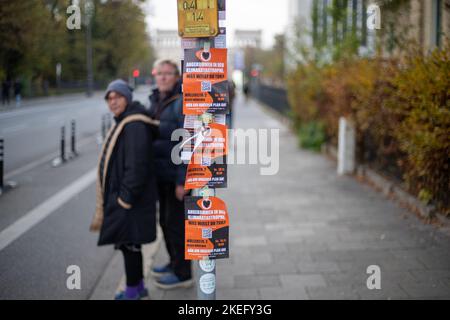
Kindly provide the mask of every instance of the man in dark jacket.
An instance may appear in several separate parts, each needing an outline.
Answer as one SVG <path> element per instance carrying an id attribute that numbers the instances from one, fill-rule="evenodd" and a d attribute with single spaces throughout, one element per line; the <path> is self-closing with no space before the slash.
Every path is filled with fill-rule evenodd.
<path id="1" fill-rule="evenodd" d="M 183 114 L 180 75 L 177 64 L 169 60 L 157 61 L 154 68 L 157 88 L 154 89 L 150 98 L 150 115 L 155 119 L 160 120 L 159 137 L 154 141 L 155 163 L 159 194 L 160 224 L 163 231 L 166 247 L 171 260 L 168 264 L 160 267 L 154 267 L 151 273 L 157 278 L 156 285 L 161 288 L 168 289 L 191 286 L 193 282 L 191 272 L 191 263 L 184 256 L 184 204 L 183 199 L 186 193 L 184 189 L 186 170 L 186 164 L 175 165 L 171 158 L 172 152 L 179 142 L 171 140 L 172 133 L 176 130 L 184 127 L 184 118 Z"/>
<path id="2" fill-rule="evenodd" d="M 157 195 L 155 173 L 153 162 L 153 140 L 157 132 L 157 122 L 149 117 L 144 107 L 138 102 L 132 102 L 132 90 L 123 80 L 116 80 L 109 85 L 105 97 L 110 110 L 114 114 L 115 124 L 109 132 L 105 140 L 100 157 L 97 184 L 97 200 L 96 213 L 91 226 L 92 231 L 100 231 L 98 245 L 114 244 L 116 249 L 121 250 L 124 257 L 127 289 L 117 295 L 115 299 L 139 299 L 148 295 L 148 290 L 144 287 L 143 274 L 143 265 L 141 249 L 141 244 L 150 243 L 156 239 L 156 203 Z"/>

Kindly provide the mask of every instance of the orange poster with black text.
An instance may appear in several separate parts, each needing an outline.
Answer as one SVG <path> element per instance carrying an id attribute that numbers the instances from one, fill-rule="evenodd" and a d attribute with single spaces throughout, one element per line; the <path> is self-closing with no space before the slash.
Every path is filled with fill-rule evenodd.
<path id="1" fill-rule="evenodd" d="M 200 115 L 206 112 L 213 113 L 224 114 L 228 112 L 229 97 L 228 94 L 227 68 L 227 49 L 210 48 L 207 52 L 203 49 L 185 49 L 184 55 L 183 74 L 183 113 L 186 115 Z"/>
<path id="2" fill-rule="evenodd" d="M 229 223 L 228 214 L 225 202 L 217 197 L 210 197 L 206 198 L 200 197 L 185 197 L 185 260 L 200 260 L 206 257 L 212 259 L 229 258 Z"/>
<path id="3" fill-rule="evenodd" d="M 184 186 L 186 190 L 201 188 L 205 186 L 216 188 L 227 188 L 227 172 L 226 157 L 228 149 L 227 129 L 226 125 L 216 123 L 212 123 L 205 127 L 201 128 L 195 144 L 195 148 L 193 151 L 190 162 L 187 168 L 186 177 Z"/>

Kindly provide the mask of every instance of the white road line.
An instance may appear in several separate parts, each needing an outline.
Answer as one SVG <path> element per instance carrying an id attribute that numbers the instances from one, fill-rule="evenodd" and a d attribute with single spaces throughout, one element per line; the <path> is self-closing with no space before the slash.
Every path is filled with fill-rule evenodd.
<path id="1" fill-rule="evenodd" d="M 86 188 L 96 180 L 96 169 L 92 169 L 74 182 L 27 213 L 4 230 L 0 232 L 0 251 L 2 250 L 25 233 L 47 217 L 52 213 Z"/>
<path id="2" fill-rule="evenodd" d="M 19 124 L 14 126 L 3 128 L 2 133 L 2 135 L 6 134 L 10 134 L 13 133 L 18 132 L 28 127 L 24 125 L 26 124 Z"/>
<path id="3" fill-rule="evenodd" d="M 58 151 L 49 154 L 39 159 L 25 165 L 19 168 L 7 173 L 4 175 L 4 179 L 8 179 L 15 176 L 23 173 L 34 168 L 47 162 L 49 162 L 54 159 L 60 155 L 60 151 Z M 78 143 L 77 142 L 77 147 L 78 149 L 83 147 L 89 143 L 94 143 L 95 139 L 95 137 L 99 134 L 95 134 L 90 136 L 82 140 Z"/>

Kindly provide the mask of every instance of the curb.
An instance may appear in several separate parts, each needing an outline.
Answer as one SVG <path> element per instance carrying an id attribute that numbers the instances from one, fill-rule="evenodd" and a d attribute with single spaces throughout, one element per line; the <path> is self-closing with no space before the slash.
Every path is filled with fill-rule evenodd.
<path id="1" fill-rule="evenodd" d="M 356 176 L 368 182 L 386 196 L 392 198 L 412 211 L 419 214 L 419 216 L 425 219 L 433 219 L 436 215 L 436 209 L 434 206 L 425 204 L 415 197 L 404 190 L 399 186 L 381 175 L 373 170 L 364 165 L 358 165 L 356 172 Z"/>

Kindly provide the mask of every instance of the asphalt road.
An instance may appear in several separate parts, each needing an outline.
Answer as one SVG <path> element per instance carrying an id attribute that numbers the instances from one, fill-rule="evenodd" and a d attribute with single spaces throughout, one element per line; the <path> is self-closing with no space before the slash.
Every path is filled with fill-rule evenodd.
<path id="1" fill-rule="evenodd" d="M 0 196 L 0 299 L 88 299 L 104 272 L 114 253 L 113 247 L 96 247 L 97 234 L 92 234 L 88 230 L 95 204 L 95 183 L 93 179 L 84 187 L 74 192 L 73 185 L 79 184 L 80 179 L 95 168 L 100 147 L 95 141 L 100 132 L 101 115 L 107 112 L 107 108 L 100 92 L 91 98 L 81 97 L 64 101 L 51 101 L 17 110 L 0 113 L 0 134 L 5 140 L 6 172 L 20 172 L 11 176 L 12 180 L 18 182 L 18 187 Z M 80 156 L 58 168 L 52 168 L 49 161 L 38 161 L 51 153 L 56 152 L 59 144 L 59 128 L 63 122 L 68 126 L 71 119 L 76 119 L 78 127 L 77 138 L 86 140 L 79 149 Z M 75 265 L 80 268 L 81 289 L 69 290 L 66 284 L 68 278 L 67 267 Z M 146 104 L 147 88 L 143 88 L 135 93 L 135 98 Z M 36 163 L 25 170 L 19 170 L 31 163 Z M 7 240 L 5 246 L 5 239 L 14 239 L 9 244 Z M 70 195 L 64 202 L 64 194 Z"/>
<path id="2" fill-rule="evenodd" d="M 77 139 L 80 140 L 99 132 L 101 125 L 101 116 L 109 111 L 103 99 L 103 93 L 98 92 L 91 99 L 81 95 L 68 96 L 68 100 L 49 98 L 47 102 L 40 100 L 38 105 L 34 106 L 30 103 L 25 107 L 0 113 L 0 137 L 4 139 L 5 147 L 5 172 L 7 173 L 51 154 L 59 151 L 60 141 L 60 131 L 62 126 L 66 127 L 67 146 L 69 142 L 70 126 L 71 120 L 75 120 L 77 127 Z M 149 91 L 147 87 L 143 87 L 137 90 L 135 97 L 145 103 Z"/>

